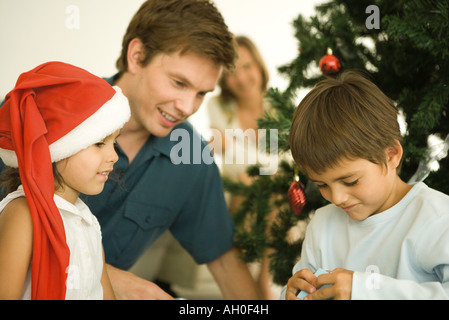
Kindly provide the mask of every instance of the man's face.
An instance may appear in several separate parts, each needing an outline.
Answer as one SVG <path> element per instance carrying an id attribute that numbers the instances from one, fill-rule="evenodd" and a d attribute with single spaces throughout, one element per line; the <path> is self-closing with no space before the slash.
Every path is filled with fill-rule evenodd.
<path id="1" fill-rule="evenodd" d="M 159 137 L 163 137 L 169 134 L 173 127 L 184 121 L 191 115 L 196 112 L 203 101 L 206 93 L 213 91 L 216 85 L 222 69 L 211 60 L 205 57 L 193 54 L 186 54 L 180 55 L 179 53 L 169 54 L 162 53 L 157 55 L 145 67 L 139 67 L 135 75 L 135 85 L 127 94 L 132 110 L 132 118 L 137 126 L 145 129 L 151 134 Z"/>

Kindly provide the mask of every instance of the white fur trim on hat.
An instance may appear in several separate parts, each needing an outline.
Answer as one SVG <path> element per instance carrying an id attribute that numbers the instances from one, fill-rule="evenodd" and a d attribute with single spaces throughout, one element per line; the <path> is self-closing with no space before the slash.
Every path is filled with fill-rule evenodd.
<path id="1" fill-rule="evenodd" d="M 57 162 L 69 157 L 90 146 L 101 141 L 109 135 L 122 127 L 130 119 L 130 110 L 128 100 L 123 94 L 119 87 L 113 86 L 116 91 L 113 97 L 102 106 L 92 115 L 64 136 L 52 143 L 49 147 L 52 162 Z M 17 158 L 14 151 L 0 148 L 0 155 L 5 165 L 18 168 Z"/>
<path id="2" fill-rule="evenodd" d="M 5 165 L 16 168 L 18 167 L 17 158 L 15 152 L 11 150 L 0 148 L 0 157 Z"/>

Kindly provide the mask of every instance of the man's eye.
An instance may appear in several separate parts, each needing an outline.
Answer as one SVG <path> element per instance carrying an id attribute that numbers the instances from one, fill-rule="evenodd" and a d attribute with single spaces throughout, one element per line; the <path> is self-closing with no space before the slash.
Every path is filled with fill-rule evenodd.
<path id="1" fill-rule="evenodd" d="M 175 85 L 179 87 L 184 88 L 185 86 L 183 82 L 176 80 L 174 80 Z"/>

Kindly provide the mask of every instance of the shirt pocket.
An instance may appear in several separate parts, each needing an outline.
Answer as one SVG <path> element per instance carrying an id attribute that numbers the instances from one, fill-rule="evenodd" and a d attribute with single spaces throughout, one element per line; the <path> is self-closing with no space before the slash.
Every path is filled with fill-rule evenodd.
<path id="1" fill-rule="evenodd" d="M 115 265 L 121 268 L 126 269 L 130 268 L 137 260 L 140 256 L 163 232 L 169 228 L 172 215 L 170 209 L 142 202 L 133 201 L 126 204 L 122 220 L 116 227 L 116 232 L 114 232 L 114 241 L 116 249 Z"/>
<path id="2" fill-rule="evenodd" d="M 164 226 L 168 226 L 170 215 L 170 209 L 145 203 L 137 202 L 132 202 L 127 204 L 124 215 L 125 218 L 135 223 L 141 230 L 145 231 L 149 230 L 153 228 L 159 228 Z"/>

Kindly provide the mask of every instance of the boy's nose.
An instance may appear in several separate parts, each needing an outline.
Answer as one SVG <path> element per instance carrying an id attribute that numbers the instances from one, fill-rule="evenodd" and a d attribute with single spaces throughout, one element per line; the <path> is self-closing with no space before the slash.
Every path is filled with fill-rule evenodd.
<path id="1" fill-rule="evenodd" d="M 337 189 L 331 191 L 331 202 L 338 206 L 343 206 L 347 204 L 348 195 L 347 194 L 344 190 Z"/>

